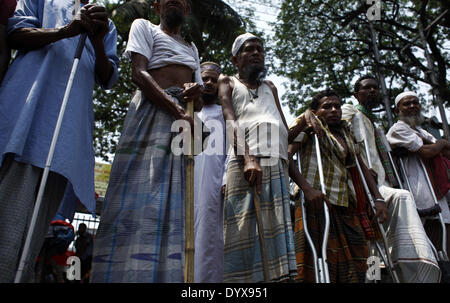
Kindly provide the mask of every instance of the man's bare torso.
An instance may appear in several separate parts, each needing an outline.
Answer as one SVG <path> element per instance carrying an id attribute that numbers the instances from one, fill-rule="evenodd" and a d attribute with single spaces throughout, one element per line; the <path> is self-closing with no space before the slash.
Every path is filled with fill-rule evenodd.
<path id="1" fill-rule="evenodd" d="M 183 84 L 192 82 L 193 73 L 192 69 L 186 66 L 182 65 L 172 64 L 173 65 L 168 65 L 160 68 L 154 69 L 148 71 L 149 73 L 163 90 L 172 86 L 183 87 Z"/>

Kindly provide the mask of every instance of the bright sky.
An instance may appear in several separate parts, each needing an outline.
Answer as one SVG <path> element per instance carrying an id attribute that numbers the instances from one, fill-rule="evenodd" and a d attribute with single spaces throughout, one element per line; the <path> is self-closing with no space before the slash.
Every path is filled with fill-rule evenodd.
<path id="1" fill-rule="evenodd" d="M 268 4 L 258 4 L 256 0 L 224 0 L 224 2 L 228 4 L 241 15 L 247 15 L 245 8 L 250 6 L 255 12 L 255 16 L 253 19 L 257 28 L 267 34 L 272 36 L 274 34 L 273 27 L 270 23 L 276 22 L 276 17 L 279 11 L 281 4 L 281 0 L 263 1 Z M 281 77 L 271 73 L 267 78 L 274 83 L 277 88 L 280 100 L 283 95 L 286 91 L 283 83 L 285 82 L 289 83 L 291 81 L 285 77 Z M 288 125 L 295 120 L 295 116 L 291 114 L 288 107 L 282 105 L 282 109 Z"/>

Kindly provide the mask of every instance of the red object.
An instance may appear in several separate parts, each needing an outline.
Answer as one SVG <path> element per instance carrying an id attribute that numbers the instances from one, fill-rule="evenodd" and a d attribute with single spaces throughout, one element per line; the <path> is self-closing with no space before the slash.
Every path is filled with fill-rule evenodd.
<path id="1" fill-rule="evenodd" d="M 53 220 L 52 222 L 51 220 L 51 225 L 64 225 L 70 227 L 74 232 L 74 227 L 72 226 L 73 225 L 65 221 L 61 220 Z"/>
<path id="2" fill-rule="evenodd" d="M 450 189 L 450 161 L 441 154 L 437 155 L 439 156 L 434 157 L 432 162 L 433 164 L 433 168 L 437 186 L 442 196 L 446 195 L 446 194 Z"/>
<path id="3" fill-rule="evenodd" d="M 60 255 L 58 254 L 52 257 L 53 260 L 59 265 L 63 266 L 67 265 L 67 260 L 70 256 L 74 256 L 76 255 L 75 252 L 74 252 L 67 250 L 65 253 Z"/>
<path id="4" fill-rule="evenodd" d="M 0 11 L 0 24 L 5 25 L 5 27 L 8 23 L 8 20 L 13 14 L 15 10 L 17 2 L 15 1 L 17 0 L 4 0 L 1 2 Z"/>

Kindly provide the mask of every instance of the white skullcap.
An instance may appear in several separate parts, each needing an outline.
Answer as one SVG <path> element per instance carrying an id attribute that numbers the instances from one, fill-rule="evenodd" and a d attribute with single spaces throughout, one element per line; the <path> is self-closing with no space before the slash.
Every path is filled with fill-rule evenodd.
<path id="1" fill-rule="evenodd" d="M 397 106 L 397 105 L 401 99 L 407 96 L 414 96 L 418 98 L 418 96 L 415 92 L 405 91 L 407 92 L 400 93 L 395 99 L 395 106 Z"/>
<path id="2" fill-rule="evenodd" d="M 257 39 L 261 41 L 262 40 L 258 37 L 250 33 L 244 33 L 246 34 L 239 35 L 235 40 L 232 46 L 232 55 L 235 56 L 239 51 L 243 44 L 248 40 Z"/>

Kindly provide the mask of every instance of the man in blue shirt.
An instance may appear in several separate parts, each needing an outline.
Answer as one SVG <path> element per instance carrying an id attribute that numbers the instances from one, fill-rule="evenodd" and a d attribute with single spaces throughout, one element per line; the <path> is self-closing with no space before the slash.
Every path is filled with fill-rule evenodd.
<path id="1" fill-rule="evenodd" d="M 72 187 L 77 197 L 91 212 L 95 211 L 93 133 L 94 123 L 92 96 L 95 82 L 108 90 L 118 78 L 116 49 L 117 37 L 115 26 L 108 18 L 104 7 L 77 0 L 24 0 L 18 2 L 15 13 L 8 22 L 8 41 L 11 47 L 19 50 L 17 57 L 7 72 L 0 88 L 0 220 L 2 224 L 0 228 L 0 282 L 12 282 L 16 272 L 30 222 L 43 168 L 45 164 L 60 108 L 72 65 L 75 51 L 81 32 L 88 32 L 88 38 L 74 80 L 54 155 L 41 210 L 39 215 L 30 249 L 31 253 L 23 276 L 25 281 L 29 280 L 35 260 L 43 241 L 50 221 L 54 217 L 67 185 Z"/>

